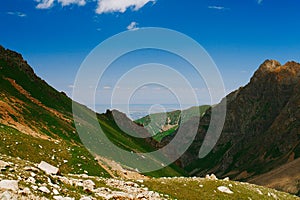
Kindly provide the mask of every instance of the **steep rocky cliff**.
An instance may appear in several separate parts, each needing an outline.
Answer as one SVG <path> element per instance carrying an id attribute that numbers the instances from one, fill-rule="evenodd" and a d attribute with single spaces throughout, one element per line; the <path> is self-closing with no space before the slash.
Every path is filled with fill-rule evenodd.
<path id="1" fill-rule="evenodd" d="M 267 60 L 258 69 L 247 85 L 230 94 L 226 97 L 227 103 L 227 115 L 221 136 L 213 150 L 209 155 L 202 159 L 197 158 L 199 150 L 209 125 L 212 110 L 208 110 L 200 122 L 199 132 L 190 148 L 180 159 L 178 163 L 188 171 L 192 175 L 196 175 L 200 176 L 209 173 L 214 173 L 222 177 L 229 176 L 232 178 L 240 180 L 247 180 L 257 175 L 265 173 L 277 168 L 300 157 L 300 64 L 293 62 L 289 62 L 283 65 L 276 61 L 272 60 Z M 297 193 L 299 189 L 299 180 L 294 180 L 293 185 L 295 186 L 292 192 Z M 163 143 L 167 143 L 172 137 L 164 139 Z M 300 166 L 296 170 L 300 175 Z"/>

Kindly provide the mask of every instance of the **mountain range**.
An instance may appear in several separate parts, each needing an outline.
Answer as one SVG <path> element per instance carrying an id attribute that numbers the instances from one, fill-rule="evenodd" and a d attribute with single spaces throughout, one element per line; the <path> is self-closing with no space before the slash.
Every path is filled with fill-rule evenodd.
<path id="1" fill-rule="evenodd" d="M 127 151 L 138 153 L 154 151 L 166 145 L 175 137 L 180 126 L 188 128 L 199 121 L 198 132 L 191 146 L 176 162 L 157 171 L 142 174 L 138 173 L 138 169 L 133 169 L 115 162 L 109 158 L 99 155 L 95 156 L 83 145 L 75 127 L 72 110 L 72 102 L 84 113 L 90 116 L 96 114 L 87 107 L 73 101 L 63 92 L 59 92 L 37 76 L 20 54 L 0 46 L 0 131 L 1 135 L 0 144 L 0 154 L 34 163 L 46 161 L 52 165 L 58 167 L 62 174 L 83 174 L 106 178 L 119 178 L 132 179 L 150 177 L 204 176 L 213 173 L 222 178 L 229 177 L 234 180 L 244 181 L 299 195 L 300 187 L 300 132 L 299 128 L 300 108 L 300 64 L 291 61 L 283 65 L 276 61 L 270 60 L 265 61 L 254 74 L 249 84 L 233 92 L 223 99 L 227 101 L 227 110 L 225 124 L 220 137 L 212 152 L 202 159 L 198 158 L 199 150 L 204 140 L 210 122 L 212 109 L 217 109 L 219 105 L 194 107 L 186 111 L 176 111 L 168 113 L 164 124 L 151 124 L 152 116 L 148 116 L 133 122 L 124 114 L 115 110 L 96 115 L 106 136 L 117 146 Z M 152 137 L 146 139 L 129 136 L 123 129 L 119 128 L 115 120 L 115 116 L 119 117 L 128 130 L 148 134 Z M 177 196 L 153 180 L 149 185 L 154 190 Z M 178 185 L 180 181 L 170 179 L 170 185 L 174 180 L 174 187 Z M 195 110 L 200 111 L 201 116 L 194 115 Z M 192 179 L 183 184 L 193 184 Z M 155 114 L 159 119 L 161 114 Z M 184 116 L 180 124 L 179 119 Z M 157 162 L 154 157 L 153 162 Z"/>

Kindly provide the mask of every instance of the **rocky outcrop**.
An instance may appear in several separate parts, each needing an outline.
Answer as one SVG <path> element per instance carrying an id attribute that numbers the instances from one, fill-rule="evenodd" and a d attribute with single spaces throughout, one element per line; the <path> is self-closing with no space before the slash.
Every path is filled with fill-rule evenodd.
<path id="1" fill-rule="evenodd" d="M 229 176 L 235 179 L 246 180 L 256 175 L 267 172 L 295 159 L 300 156 L 300 64 L 293 62 L 289 62 L 283 65 L 274 60 L 266 60 L 259 68 L 251 79 L 250 83 L 227 96 L 227 114 L 225 124 L 218 142 L 211 153 L 203 159 L 198 159 L 197 157 L 208 127 L 210 122 L 211 113 L 211 109 L 207 111 L 201 120 L 198 133 L 193 143 L 189 149 L 180 159 L 180 164 L 192 174 L 200 176 L 210 173 L 214 173 L 221 177 Z M 218 105 L 213 108 L 217 109 Z"/>

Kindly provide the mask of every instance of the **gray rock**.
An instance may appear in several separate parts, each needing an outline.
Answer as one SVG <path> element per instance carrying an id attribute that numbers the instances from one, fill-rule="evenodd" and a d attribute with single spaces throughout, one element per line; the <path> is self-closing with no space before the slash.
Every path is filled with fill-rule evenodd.
<path id="1" fill-rule="evenodd" d="M 10 166 L 9 163 L 8 163 L 4 161 L 0 160 L 0 170 L 6 169 L 6 168 Z"/>
<path id="2" fill-rule="evenodd" d="M 204 178 L 211 180 L 218 180 L 218 178 L 213 174 L 209 175 L 205 175 L 207 176 Z"/>
<path id="3" fill-rule="evenodd" d="M 80 200 L 92 200 L 92 198 L 90 197 L 84 197 L 80 198 Z"/>
<path id="4" fill-rule="evenodd" d="M 53 189 L 53 194 L 55 195 L 59 195 L 59 193 L 57 189 Z"/>
<path id="5" fill-rule="evenodd" d="M 52 197 L 56 200 L 75 200 L 75 198 L 67 197 L 58 196 L 54 196 Z"/>
<path id="6" fill-rule="evenodd" d="M 17 192 L 19 189 L 18 185 L 18 181 L 14 180 L 3 180 L 1 181 L 0 182 L 0 189 L 9 190 L 13 190 L 11 191 Z"/>
<path id="7" fill-rule="evenodd" d="M 8 191 L 6 191 L 0 195 L 0 200 L 18 200 L 14 197 L 13 196 L 9 191 Z"/>
<path id="8" fill-rule="evenodd" d="M 93 191 L 94 189 L 95 183 L 91 180 L 87 180 L 83 181 L 83 189 L 86 191 Z"/>
<path id="9" fill-rule="evenodd" d="M 219 186 L 217 189 L 221 192 L 229 194 L 233 194 L 233 192 L 228 188 L 224 186 Z"/>
<path id="10" fill-rule="evenodd" d="M 44 161 L 40 161 L 42 162 L 38 165 L 38 168 L 42 170 L 47 174 L 54 174 L 54 175 L 58 174 L 59 170 L 57 167 L 55 167 Z"/>
<path id="11" fill-rule="evenodd" d="M 18 193 L 22 195 L 27 195 L 31 194 L 31 192 L 29 188 L 27 187 L 22 190 L 18 190 L 20 191 Z"/>
<path id="12" fill-rule="evenodd" d="M 26 171 L 37 172 L 35 173 L 39 172 L 39 169 L 35 168 L 36 167 L 27 166 L 23 168 L 25 169 L 24 170 Z"/>
<path id="13" fill-rule="evenodd" d="M 38 188 L 38 190 L 44 193 L 49 194 L 50 192 L 50 191 L 47 187 L 43 186 L 42 186 Z"/>

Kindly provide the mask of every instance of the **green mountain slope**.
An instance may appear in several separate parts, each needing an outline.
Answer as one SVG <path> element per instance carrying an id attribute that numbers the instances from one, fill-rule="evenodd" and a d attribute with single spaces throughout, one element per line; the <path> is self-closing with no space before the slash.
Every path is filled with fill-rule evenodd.
<path id="1" fill-rule="evenodd" d="M 107 172 L 102 168 L 82 144 L 79 136 L 75 128 L 72 111 L 72 100 L 63 93 L 57 91 L 37 76 L 21 55 L 13 51 L 7 50 L 0 46 L 0 122 L 3 128 L 0 128 L 0 132 L 3 137 L 0 153 L 5 153 L 12 156 L 19 157 L 35 162 L 43 160 L 47 160 L 51 163 L 59 166 L 64 173 L 82 173 L 85 171 L 92 175 L 109 176 Z M 98 115 L 99 121 L 107 137 L 118 146 L 130 152 L 150 152 L 155 149 L 141 139 L 130 137 L 125 133 L 119 129 L 110 113 Z M 148 174 L 155 176 L 178 176 L 185 172 L 174 165 L 173 167 L 167 167 L 159 171 Z M 91 110 L 79 104 L 75 103 L 76 107 L 89 118 L 96 114 Z M 83 123 L 88 123 L 88 119 L 84 119 Z"/>

